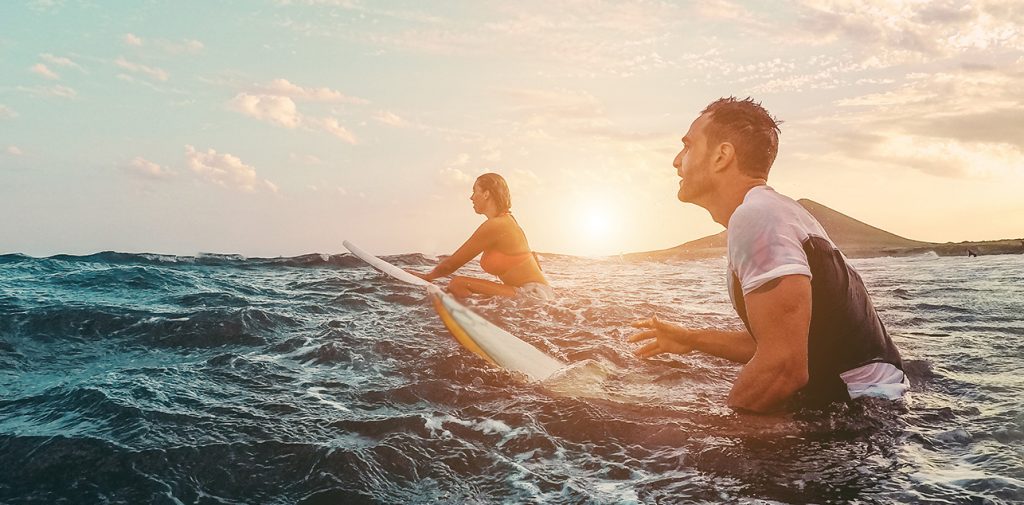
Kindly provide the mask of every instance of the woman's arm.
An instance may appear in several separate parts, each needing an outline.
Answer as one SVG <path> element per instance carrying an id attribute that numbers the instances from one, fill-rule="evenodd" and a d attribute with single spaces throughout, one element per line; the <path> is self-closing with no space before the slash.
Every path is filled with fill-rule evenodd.
<path id="1" fill-rule="evenodd" d="M 442 261 L 427 274 L 418 274 L 422 278 L 429 281 L 449 275 L 480 254 L 485 248 L 493 243 L 498 236 L 498 225 L 489 219 L 480 225 L 467 241 L 449 257 Z"/>

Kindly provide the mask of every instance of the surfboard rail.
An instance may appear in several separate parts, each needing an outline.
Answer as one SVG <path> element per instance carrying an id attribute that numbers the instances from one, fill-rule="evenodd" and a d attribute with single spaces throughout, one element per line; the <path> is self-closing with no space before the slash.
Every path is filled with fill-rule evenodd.
<path id="1" fill-rule="evenodd" d="M 567 366 L 564 362 L 554 358 L 492 323 L 459 302 L 451 295 L 442 291 L 439 287 L 373 255 L 372 255 L 346 240 L 342 244 L 356 256 L 378 270 L 401 281 L 425 288 L 435 310 L 448 330 L 462 346 L 493 365 L 523 374 L 533 380 L 543 381 L 559 370 Z"/>

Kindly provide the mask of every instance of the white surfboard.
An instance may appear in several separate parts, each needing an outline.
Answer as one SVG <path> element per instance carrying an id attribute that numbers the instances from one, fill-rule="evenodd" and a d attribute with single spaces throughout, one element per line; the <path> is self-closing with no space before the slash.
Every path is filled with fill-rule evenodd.
<path id="1" fill-rule="evenodd" d="M 437 286 L 411 274 L 398 267 L 367 253 L 346 240 L 342 244 L 352 253 L 378 270 L 404 282 L 425 287 L 433 303 L 435 309 L 448 329 L 460 344 L 494 365 L 524 374 L 532 380 L 543 381 L 567 364 L 546 354 L 535 347 L 491 323 L 460 303 L 452 296 L 444 292 Z"/>
<path id="2" fill-rule="evenodd" d="M 402 269 L 364 251 L 347 240 L 343 240 L 343 245 L 356 256 L 380 271 L 390 276 L 407 283 L 426 287 L 433 284 L 421 278 L 417 277 Z"/>

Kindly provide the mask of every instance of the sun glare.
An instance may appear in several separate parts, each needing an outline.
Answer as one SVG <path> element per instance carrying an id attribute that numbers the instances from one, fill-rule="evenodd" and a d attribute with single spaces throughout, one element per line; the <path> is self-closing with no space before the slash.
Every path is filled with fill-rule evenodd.
<path id="1" fill-rule="evenodd" d="M 577 243 L 579 252 L 586 255 L 600 256 L 610 254 L 618 250 L 620 246 L 616 244 L 617 226 L 613 215 L 607 207 L 582 207 L 578 215 L 576 227 L 577 233 Z"/>
<path id="2" fill-rule="evenodd" d="M 610 227 L 608 216 L 602 214 L 592 213 L 585 217 L 584 228 L 592 238 L 604 238 L 608 235 Z"/>

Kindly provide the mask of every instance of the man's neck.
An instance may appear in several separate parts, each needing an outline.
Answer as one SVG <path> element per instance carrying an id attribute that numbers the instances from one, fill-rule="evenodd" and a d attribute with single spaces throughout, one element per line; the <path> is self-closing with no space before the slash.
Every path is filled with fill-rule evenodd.
<path id="1" fill-rule="evenodd" d="M 747 193 L 753 188 L 759 186 L 763 186 L 767 184 L 766 180 L 761 178 L 746 178 L 741 182 L 722 188 L 709 204 L 705 207 L 710 213 L 714 221 L 727 228 L 732 215 L 738 207 L 742 204 Z"/>

